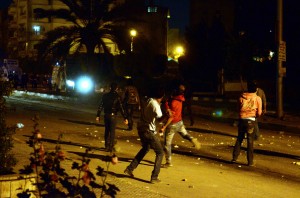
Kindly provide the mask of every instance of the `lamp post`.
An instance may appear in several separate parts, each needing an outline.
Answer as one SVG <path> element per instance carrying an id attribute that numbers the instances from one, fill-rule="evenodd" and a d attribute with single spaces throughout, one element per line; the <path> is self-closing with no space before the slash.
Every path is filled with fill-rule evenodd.
<path id="1" fill-rule="evenodd" d="M 133 42 L 134 38 L 137 34 L 137 31 L 135 29 L 131 29 L 130 31 L 131 41 L 131 52 L 133 52 Z"/>
<path id="2" fill-rule="evenodd" d="M 285 46 L 285 42 L 282 41 L 282 27 L 283 7 L 283 0 L 277 0 L 277 15 L 278 33 L 277 38 L 278 46 L 277 75 L 277 85 L 276 89 L 277 95 L 277 102 L 276 100 L 277 106 L 277 116 L 278 118 L 282 118 L 283 116 L 283 101 L 282 84 L 284 73 L 285 73 L 283 68 L 282 66 L 282 62 L 285 61 Z M 283 46 L 280 45 L 284 44 Z"/>

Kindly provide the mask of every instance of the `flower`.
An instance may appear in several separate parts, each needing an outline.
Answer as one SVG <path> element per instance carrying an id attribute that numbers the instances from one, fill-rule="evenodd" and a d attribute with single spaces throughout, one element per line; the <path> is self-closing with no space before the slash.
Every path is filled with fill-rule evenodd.
<path id="1" fill-rule="evenodd" d="M 112 164 L 114 165 L 118 163 L 118 157 L 115 155 L 113 155 L 111 159 Z"/>
<path id="2" fill-rule="evenodd" d="M 57 154 L 57 156 L 60 160 L 64 160 L 65 158 L 65 153 L 63 151 L 59 151 Z"/>
<path id="3" fill-rule="evenodd" d="M 85 171 L 83 176 L 82 179 L 85 185 L 86 183 L 87 185 L 90 184 L 92 177 L 92 173 L 89 171 Z"/>
<path id="4" fill-rule="evenodd" d="M 55 173 L 54 173 L 50 175 L 51 181 L 58 182 L 58 175 Z"/>

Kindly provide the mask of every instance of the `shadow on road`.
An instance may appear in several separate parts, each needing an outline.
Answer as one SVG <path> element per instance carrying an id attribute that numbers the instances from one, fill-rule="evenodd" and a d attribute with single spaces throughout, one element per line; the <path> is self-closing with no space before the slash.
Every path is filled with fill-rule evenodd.
<path id="1" fill-rule="evenodd" d="M 86 125 L 90 126 L 92 125 L 101 127 L 105 127 L 104 124 L 102 124 L 91 122 L 76 120 L 72 120 L 61 118 L 59 119 L 62 120 L 73 123 L 82 125 Z M 116 129 L 123 130 L 127 130 L 127 128 L 116 127 Z"/>
<path id="2" fill-rule="evenodd" d="M 186 129 L 191 131 L 205 133 L 211 134 L 215 134 L 231 137 L 236 137 L 236 135 L 233 135 L 226 133 L 218 131 L 209 130 L 205 129 L 193 128 L 190 127 L 186 128 Z"/>

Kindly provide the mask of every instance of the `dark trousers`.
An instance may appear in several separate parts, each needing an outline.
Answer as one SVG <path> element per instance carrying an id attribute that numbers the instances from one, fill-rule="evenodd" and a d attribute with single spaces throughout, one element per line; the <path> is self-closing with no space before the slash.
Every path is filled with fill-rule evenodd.
<path id="1" fill-rule="evenodd" d="M 189 117 L 191 127 L 192 125 L 193 127 L 194 121 L 192 109 L 192 98 L 188 98 L 188 100 L 186 97 L 186 101 L 183 103 L 182 114 L 184 116 L 188 115 Z"/>
<path id="2" fill-rule="evenodd" d="M 105 132 L 104 139 L 105 137 L 105 148 L 109 150 L 109 151 L 113 151 L 112 150 L 114 146 L 115 132 L 116 124 L 117 124 L 116 120 L 116 116 L 114 115 L 105 114 L 104 116 Z"/>
<path id="3" fill-rule="evenodd" d="M 128 118 L 128 128 L 131 129 L 132 129 L 133 125 L 133 118 L 134 112 L 137 107 L 137 105 L 135 104 L 126 104 L 125 106 L 126 114 Z"/>
<path id="4" fill-rule="evenodd" d="M 240 153 L 241 147 L 242 142 L 245 137 L 245 134 L 247 134 L 247 157 L 248 165 L 252 165 L 253 163 L 253 156 L 254 150 L 253 146 L 254 134 L 254 121 L 244 119 L 240 119 L 239 121 L 238 130 L 238 136 L 234 147 L 233 154 L 233 160 L 237 160 L 238 157 Z"/>
<path id="5" fill-rule="evenodd" d="M 155 162 L 153 171 L 152 172 L 151 179 L 157 179 L 160 172 L 161 165 L 163 158 L 164 152 L 160 140 L 152 131 L 146 130 L 138 130 L 138 133 L 141 140 L 142 146 L 142 147 L 133 160 L 128 167 L 128 169 L 132 171 L 136 168 L 147 153 L 149 152 L 150 148 L 154 150 L 156 154 Z"/>

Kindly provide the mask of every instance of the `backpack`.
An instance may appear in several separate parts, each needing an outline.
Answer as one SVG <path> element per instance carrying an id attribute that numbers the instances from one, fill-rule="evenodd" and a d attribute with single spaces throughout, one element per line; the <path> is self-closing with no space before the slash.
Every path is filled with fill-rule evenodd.
<path id="1" fill-rule="evenodd" d="M 126 95 L 126 103 L 129 104 L 139 104 L 139 100 L 138 93 L 136 88 L 132 86 L 128 86 L 127 88 Z"/>

